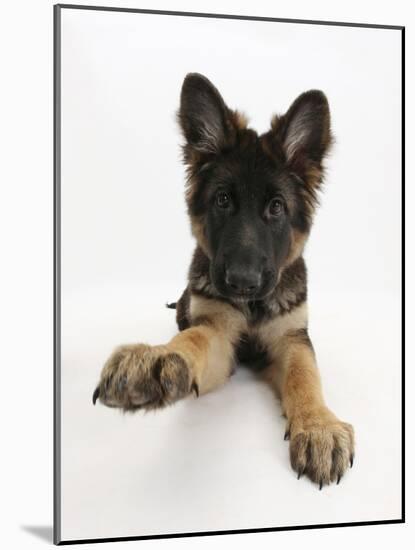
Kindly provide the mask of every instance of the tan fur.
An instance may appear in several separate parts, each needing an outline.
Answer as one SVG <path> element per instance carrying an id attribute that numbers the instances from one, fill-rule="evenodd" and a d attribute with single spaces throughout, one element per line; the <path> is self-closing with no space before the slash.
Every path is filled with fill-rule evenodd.
<path id="1" fill-rule="evenodd" d="M 285 336 L 282 343 L 280 343 L 279 362 L 282 373 L 279 390 L 281 397 L 283 410 L 288 419 L 292 422 L 298 421 L 297 419 L 310 414 L 310 412 L 324 405 L 322 393 L 319 373 L 317 369 L 313 350 L 306 344 L 298 340 L 296 333 L 290 331 Z"/>
<path id="2" fill-rule="evenodd" d="M 246 329 L 246 321 L 242 314 L 231 306 L 222 302 L 193 295 L 190 302 L 190 314 L 193 322 L 197 322 L 198 319 L 202 319 L 204 323 L 209 323 L 204 326 L 198 326 L 199 329 L 209 330 L 209 348 L 203 370 L 199 375 L 200 393 L 205 393 L 224 383 L 228 379 L 233 366 L 234 358 L 234 345 L 238 338 L 242 330 Z"/>
<path id="3" fill-rule="evenodd" d="M 193 216 L 191 219 L 191 228 L 192 234 L 195 238 L 197 242 L 202 249 L 208 257 L 211 257 L 208 246 L 206 237 L 203 229 L 204 227 L 203 218 L 197 218 Z"/>
<path id="4" fill-rule="evenodd" d="M 272 367 L 265 370 L 263 376 L 272 385 L 278 396 L 280 396 L 281 378 L 284 372 L 283 364 L 281 369 L 280 366 L 284 360 L 284 356 L 290 341 L 289 337 L 284 338 L 290 331 L 294 331 L 306 328 L 308 321 L 308 313 L 307 302 L 303 303 L 286 314 L 277 317 L 261 325 L 255 333 L 264 348 L 267 352 L 272 363 Z"/>
<path id="5" fill-rule="evenodd" d="M 291 264 L 298 258 L 303 254 L 304 248 L 308 237 L 308 233 L 303 233 L 297 230 L 293 229 L 291 231 L 291 241 L 290 250 L 287 258 L 284 263 L 284 266 L 287 266 Z"/>
<path id="6" fill-rule="evenodd" d="M 292 466 L 300 476 L 305 473 L 321 486 L 341 478 L 353 457 L 354 451 L 354 433 L 351 425 L 340 421 L 328 408 L 324 402 L 320 377 L 316 364 L 314 352 L 302 331 L 289 329 L 278 340 L 277 344 L 269 348 L 272 359 L 271 366 L 266 369 L 264 377 L 280 398 L 284 414 L 287 418 L 287 432 L 290 438 L 290 457 Z"/>
<path id="7" fill-rule="evenodd" d="M 278 348 L 280 344 L 280 339 L 289 331 L 306 328 L 308 321 L 308 310 L 307 303 L 304 302 L 289 312 L 274 318 L 260 325 L 255 331 L 256 334 L 267 349 L 271 351 Z"/>
<path id="8" fill-rule="evenodd" d="M 248 120 L 245 114 L 238 111 L 233 111 L 232 114 L 232 122 L 234 127 L 239 130 L 243 130 L 247 128 Z"/>
<path id="9" fill-rule="evenodd" d="M 192 295 L 190 302 L 190 315 L 193 323 L 199 317 L 208 317 L 218 330 L 218 331 L 225 332 L 227 337 L 231 342 L 235 342 L 240 332 L 247 329 L 247 323 L 246 319 L 241 312 L 237 310 L 228 303 L 217 300 L 205 298 L 197 295 Z"/>
<path id="10" fill-rule="evenodd" d="M 207 393 L 225 382 L 229 377 L 233 367 L 234 357 L 234 344 L 237 340 L 241 331 L 246 327 L 246 322 L 242 314 L 229 305 L 219 301 L 207 299 L 192 295 L 190 305 L 191 316 L 195 325 L 177 334 L 166 345 L 152 346 L 142 344 L 121 346 L 111 355 L 102 372 L 99 388 L 99 399 L 108 406 L 114 406 L 129 410 L 137 408 L 151 409 L 171 403 L 189 394 L 193 389 L 199 394 Z"/>
<path id="11" fill-rule="evenodd" d="M 229 377 L 232 365 L 233 347 L 230 341 L 225 337 L 214 327 L 209 324 L 190 328 L 180 333 L 170 342 L 168 346 L 171 350 L 179 353 L 185 357 L 192 373 L 192 376 L 198 387 L 199 393 L 203 394 L 208 392 L 225 382 Z"/>
<path id="12" fill-rule="evenodd" d="M 318 189 L 320 187 L 322 179 L 323 173 L 321 166 L 319 166 L 311 164 L 312 165 L 308 165 L 305 176 L 305 178 L 310 186 L 311 187 Z"/>

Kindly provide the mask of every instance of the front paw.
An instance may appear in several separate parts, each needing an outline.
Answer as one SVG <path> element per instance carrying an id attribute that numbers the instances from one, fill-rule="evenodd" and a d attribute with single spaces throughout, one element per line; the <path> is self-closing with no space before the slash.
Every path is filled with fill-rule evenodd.
<path id="1" fill-rule="evenodd" d="M 304 474 L 319 485 L 320 489 L 326 484 L 334 481 L 338 484 L 349 466 L 353 466 L 354 452 L 354 431 L 352 425 L 339 421 L 329 410 L 325 409 L 318 413 L 309 415 L 305 418 L 293 420 L 287 433 L 290 439 L 290 459 L 292 467 L 298 474 L 298 479 Z"/>
<path id="2" fill-rule="evenodd" d="M 121 346 L 115 350 L 106 363 L 102 371 L 100 381 L 93 395 L 94 405 L 97 400 L 110 407 L 118 407 L 126 411 L 141 409 L 151 410 L 170 404 L 187 395 L 193 390 L 197 393 L 197 386 L 192 378 L 190 369 L 186 361 L 180 354 L 171 351 L 165 346 L 150 346 L 142 344 Z"/>

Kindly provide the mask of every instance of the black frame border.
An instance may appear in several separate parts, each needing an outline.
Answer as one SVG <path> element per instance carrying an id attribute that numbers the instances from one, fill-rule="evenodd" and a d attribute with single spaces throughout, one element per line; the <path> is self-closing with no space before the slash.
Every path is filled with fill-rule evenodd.
<path id="1" fill-rule="evenodd" d="M 405 26 L 279 18 L 211 13 L 188 12 L 70 4 L 54 4 L 53 9 L 53 90 L 54 94 L 53 111 L 53 265 L 53 318 L 54 322 L 53 337 L 53 355 L 54 359 L 53 370 L 53 456 L 54 460 L 53 479 L 53 500 L 54 504 L 53 519 L 53 541 L 55 545 L 86 544 L 96 543 L 207 536 L 252 533 L 258 533 L 344 527 L 396 524 L 405 523 Z M 402 354 L 402 379 L 401 398 L 402 408 L 401 419 L 402 423 L 401 518 L 384 520 L 291 526 L 264 528 L 251 528 L 234 530 L 210 531 L 85 539 L 61 540 L 61 352 L 61 131 L 61 9 L 70 9 L 123 12 L 143 14 L 255 21 L 354 27 L 401 31 L 401 189 L 402 193 L 401 208 L 402 270 L 401 274 Z"/>
<path id="2" fill-rule="evenodd" d="M 53 456 L 53 544 L 61 544 L 61 538 L 61 222 L 61 80 L 61 12 L 59 6 L 55 4 L 53 14 L 53 91 L 54 95 L 53 108 L 53 220 L 54 227 L 53 240 L 53 258 L 54 262 L 53 271 L 53 354 L 54 361 L 53 376 Z"/>

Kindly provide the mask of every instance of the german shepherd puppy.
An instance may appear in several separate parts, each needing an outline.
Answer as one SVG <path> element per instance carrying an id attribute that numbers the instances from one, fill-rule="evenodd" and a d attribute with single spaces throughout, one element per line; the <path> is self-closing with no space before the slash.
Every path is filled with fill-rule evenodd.
<path id="1" fill-rule="evenodd" d="M 189 272 L 188 285 L 178 302 L 168 307 L 177 307 L 177 321 L 180 332 L 166 345 L 151 346 L 143 344 L 124 345 L 116 349 L 105 365 L 92 400 L 128 411 L 161 408 L 193 393 L 197 396 L 210 392 L 227 381 L 235 368 L 235 361 L 256 363 L 264 380 L 270 385 L 280 399 L 287 424 L 285 439 L 290 439 L 290 461 L 299 478 L 304 473 L 321 487 L 334 481 L 338 483 L 348 467 L 353 464 L 354 436 L 352 425 L 340 421 L 325 404 L 314 352 L 307 330 L 307 301 L 306 268 L 302 254 L 311 226 L 323 177 L 323 160 L 332 141 L 328 102 L 322 91 L 312 90 L 299 95 L 284 116 L 273 116 L 270 130 L 260 136 L 248 127 L 245 117 L 229 108 L 211 82 L 201 74 L 191 73 L 183 81 L 178 119 L 185 139 L 184 158 L 188 174 L 186 196 L 192 231 L 197 243 Z"/>

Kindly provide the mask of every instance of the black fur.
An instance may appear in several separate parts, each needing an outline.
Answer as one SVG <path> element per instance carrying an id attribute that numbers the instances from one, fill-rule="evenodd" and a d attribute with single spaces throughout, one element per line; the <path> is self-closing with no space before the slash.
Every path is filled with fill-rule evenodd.
<path id="1" fill-rule="evenodd" d="M 259 371 L 267 367 L 270 363 L 267 351 L 261 344 L 259 340 L 246 334 L 243 334 L 236 349 L 236 357 L 239 364 L 249 366 L 251 369 Z"/>

